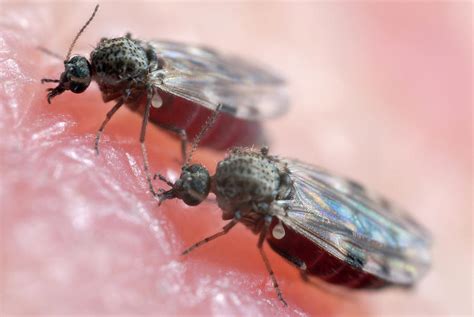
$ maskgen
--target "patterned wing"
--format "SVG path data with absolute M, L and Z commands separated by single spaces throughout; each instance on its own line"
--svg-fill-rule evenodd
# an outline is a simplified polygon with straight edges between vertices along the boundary
M 291 202 L 286 216 L 279 217 L 285 224 L 323 248 L 330 253 L 352 265 L 362 266 L 362 270 L 397 284 L 411 285 L 426 272 L 430 264 L 430 238 L 428 233 L 415 222 L 405 213 L 396 208 L 385 199 L 370 193 L 357 183 L 343 178 L 337 177 L 319 168 L 298 161 L 284 160 L 288 165 L 295 188 L 295 197 Z
M 282 79 L 262 68 L 235 57 L 221 55 L 214 51 L 202 47 L 190 46 L 174 42 L 152 41 L 150 43 L 164 62 L 164 67 L 158 71 L 157 86 L 163 90 L 214 110 L 219 103 L 223 105 L 222 111 L 229 113 L 234 116 L 241 118 L 255 120 L 276 116 L 286 111 L 288 102 L 284 83 Z

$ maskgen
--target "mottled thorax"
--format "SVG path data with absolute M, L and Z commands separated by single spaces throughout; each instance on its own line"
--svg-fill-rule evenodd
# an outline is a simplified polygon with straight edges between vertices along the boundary
M 91 64 L 94 75 L 94 78 L 97 82 L 103 94 L 104 101 L 108 101 L 120 97 L 124 89 L 131 88 L 139 88 L 143 89 L 146 83 L 149 64 L 146 49 L 140 45 L 140 43 L 127 37 L 122 37 L 111 39 L 102 39 L 97 46 L 91 53 Z
M 261 153 L 247 149 L 235 149 L 229 153 L 226 159 L 219 163 L 214 178 L 214 188 L 219 206 L 224 212 L 223 219 L 232 219 L 237 209 L 243 213 L 250 211 L 254 211 L 259 204 L 266 203 L 270 203 L 275 199 L 280 187 L 280 171 L 277 164 L 267 156 Z

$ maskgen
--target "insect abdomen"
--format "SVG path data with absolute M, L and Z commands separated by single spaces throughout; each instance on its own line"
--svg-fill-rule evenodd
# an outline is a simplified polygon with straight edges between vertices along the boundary
M 212 110 L 177 96 L 161 91 L 160 95 L 163 101 L 163 105 L 159 108 L 151 108 L 150 121 L 158 124 L 167 125 L 182 128 L 186 131 L 188 138 L 192 141 L 207 119 L 212 114 Z M 216 122 L 207 132 L 200 144 L 208 146 L 220 150 L 224 150 L 236 146 L 249 146 L 257 144 L 262 144 L 262 129 L 261 124 L 257 121 L 252 121 L 238 118 L 224 112 L 221 112 Z
M 285 231 L 285 236 L 281 239 L 275 239 L 272 235 L 268 236 L 267 240 L 272 248 L 283 257 L 295 265 L 300 267 L 304 266 L 306 273 L 313 275 L 329 283 L 343 286 L 351 288 L 378 288 L 390 285 L 391 283 L 362 270 L 363 264 L 355 259 L 347 259 L 351 264 L 336 257 L 326 251 L 305 237 L 297 233 L 283 224 Z M 269 231 L 272 232 L 273 228 L 277 223 L 275 220 Z

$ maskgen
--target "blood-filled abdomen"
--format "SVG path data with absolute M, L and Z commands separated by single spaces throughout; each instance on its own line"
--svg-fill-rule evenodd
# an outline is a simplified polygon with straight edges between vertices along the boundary
M 269 245 L 280 255 L 298 267 L 306 268 L 304 272 L 315 276 L 329 283 L 336 284 L 351 288 L 378 288 L 390 285 L 390 282 L 384 280 L 374 275 L 364 271 L 357 265 L 346 262 L 334 256 L 304 236 L 296 232 L 283 224 L 285 234 L 282 239 L 276 239 L 270 233 L 267 239 Z M 269 231 L 272 232 L 273 228 L 278 222 L 274 221 Z

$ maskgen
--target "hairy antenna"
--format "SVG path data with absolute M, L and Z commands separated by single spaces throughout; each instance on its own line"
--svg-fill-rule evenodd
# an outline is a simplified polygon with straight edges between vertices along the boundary
M 192 145 L 191 150 L 185 162 L 184 166 L 188 166 L 191 161 L 192 157 L 192 156 L 196 150 L 199 143 L 202 139 L 205 134 L 208 130 L 215 122 L 219 114 L 222 107 L 222 106 L 223 105 L 219 104 L 216 109 L 206 121 L 201 129 L 195 138 Z
M 69 59 L 73 48 L 80 35 L 83 33 L 86 28 L 90 23 L 95 16 L 97 11 L 98 11 L 99 5 L 100 4 L 97 4 L 91 16 L 81 29 L 77 34 L 69 48 L 67 55 L 65 60 L 68 61 Z

